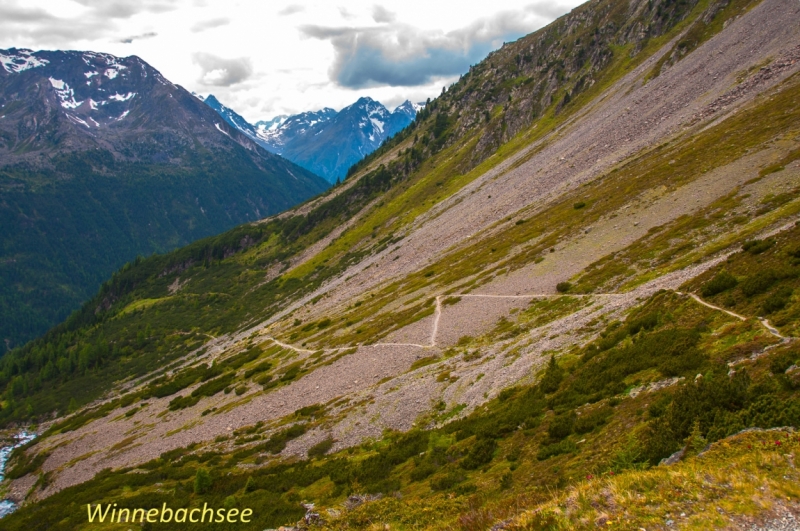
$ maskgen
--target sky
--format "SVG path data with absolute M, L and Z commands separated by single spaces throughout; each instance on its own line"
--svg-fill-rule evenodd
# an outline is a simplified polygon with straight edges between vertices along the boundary
M 494 1 L 484 2 L 403 0 L 322 2 L 251 0 L 0 0 L 0 49 L 10 48 L 90 50 L 122 56 L 137 55 L 161 72 L 167 79 L 201 95 L 211 94 L 253 123 L 280 115 L 330 107 L 338 110 L 367 95 L 391 109 L 408 99 L 416 103 L 435 96 L 494 49 L 538 29 L 582 2 L 577 0 Z

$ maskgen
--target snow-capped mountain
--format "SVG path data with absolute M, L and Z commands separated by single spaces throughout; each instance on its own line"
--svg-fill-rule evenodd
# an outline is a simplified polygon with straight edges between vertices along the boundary
M 236 225 L 275 214 L 327 189 L 326 181 L 261 147 L 180 86 L 173 84 L 140 58 L 79 51 L 34 51 L 14 48 L 0 51 L 0 228 L 0 353 L 40 334 L 78 308 L 112 272 L 136 256 L 166 251 L 204 237 L 220 233 Z
M 224 105 L 212 94 L 205 98 L 198 96 L 198 98 L 202 100 L 224 118 L 226 122 L 244 134 L 257 141 L 257 136 L 256 129 L 239 114 Z
M 256 122 L 254 125 L 257 129 L 264 131 L 273 130 L 275 129 L 285 122 L 289 115 L 279 115 L 270 120 L 264 120 Z
M 379 147 L 383 141 L 397 133 L 413 121 L 419 107 L 407 101 L 390 113 L 380 102 L 364 96 L 353 104 L 343 109 L 327 123 L 319 124 L 285 144 L 281 152 L 283 156 L 323 177 L 330 182 L 343 179 L 351 166 Z
M 204 100 L 229 123 L 267 149 L 321 176 L 332 183 L 344 177 L 349 167 L 379 147 L 383 141 L 406 127 L 414 118 L 423 105 L 406 101 L 391 113 L 379 102 L 365 97 L 338 112 L 330 108 L 289 116 L 281 115 L 267 121 L 259 121 L 253 126 L 246 122 L 243 118 L 220 103 L 211 95 Z
M 319 111 L 309 111 L 289 116 L 279 116 L 269 121 L 261 121 L 256 123 L 258 137 L 262 140 L 268 149 L 277 154 L 281 154 L 285 146 L 297 138 L 303 136 L 311 129 L 326 124 L 336 117 L 337 113 L 334 109 L 324 108 Z

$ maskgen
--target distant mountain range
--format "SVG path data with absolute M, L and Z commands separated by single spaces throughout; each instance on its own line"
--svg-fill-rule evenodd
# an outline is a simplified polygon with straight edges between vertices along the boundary
M 205 98 L 198 96 L 217 112 L 231 125 L 271 152 L 278 154 L 333 183 L 344 177 L 351 166 L 379 147 L 384 140 L 396 134 L 412 122 L 422 105 L 406 101 L 392 112 L 380 103 L 368 97 L 364 97 L 338 112 L 330 108 L 290 116 L 282 115 L 267 121 L 261 121 L 251 124 L 234 111 L 224 105 L 212 94 Z
M 138 57 L 119 58 L 108 54 L 72 51 L 34 51 L 11 48 L 0 52 L 0 227 L 0 352 L 42 333 L 84 302 L 114 270 L 140 255 L 163 252 L 251 220 L 277 213 L 325 190 L 327 183 L 312 173 L 268 151 L 228 123 L 184 89 L 172 83 Z

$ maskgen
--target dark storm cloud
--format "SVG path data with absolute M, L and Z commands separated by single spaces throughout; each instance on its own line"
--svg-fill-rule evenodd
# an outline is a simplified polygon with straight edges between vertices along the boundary
M 239 58 L 227 59 L 219 57 L 206 53 L 197 53 L 193 55 L 193 62 L 200 66 L 202 72 L 198 81 L 203 85 L 212 86 L 220 86 L 225 87 L 240 83 L 249 78 L 253 73 L 253 67 L 250 59 L 245 57 Z
M 448 33 L 422 30 L 406 24 L 393 22 L 385 17 L 388 12 L 378 5 L 373 13 L 374 20 L 385 23 L 374 27 L 331 27 L 306 25 L 299 28 L 304 36 L 331 42 L 335 52 L 335 60 L 329 71 L 330 79 L 342 87 L 359 88 L 384 85 L 395 86 L 412 86 L 426 84 L 437 78 L 456 75 L 467 71 L 470 65 L 479 61 L 504 41 L 514 40 L 543 25 L 567 10 L 548 7 L 544 4 L 532 4 L 520 10 L 499 12 L 494 15 L 480 19 L 465 27 Z
M 119 41 L 122 43 L 129 44 L 136 40 L 141 40 L 145 39 L 152 38 L 158 35 L 156 32 L 149 32 L 138 35 L 136 35 L 124 38 Z
M 195 33 L 223 26 L 230 24 L 231 20 L 226 17 L 219 17 L 221 18 L 216 18 L 198 22 L 191 27 L 191 31 Z

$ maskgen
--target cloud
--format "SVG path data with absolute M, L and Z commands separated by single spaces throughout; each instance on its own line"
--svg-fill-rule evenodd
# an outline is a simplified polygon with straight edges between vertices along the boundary
M 116 18 L 125 19 L 142 12 L 163 13 L 177 9 L 180 0 L 73 0 L 78 3 L 92 9 L 94 14 L 109 18 Z
M 384 7 L 376 4 L 373 8 L 373 20 L 378 23 L 387 23 L 394 22 L 396 18 L 396 14 L 390 11 Z
M 250 59 L 245 57 L 240 58 L 226 59 L 207 53 L 198 52 L 193 55 L 193 62 L 201 67 L 202 72 L 198 82 L 207 86 L 220 86 L 225 87 L 240 83 L 249 78 L 253 73 L 253 67 Z
M 342 6 L 338 6 L 338 10 L 343 19 L 351 19 L 356 18 L 356 15 L 352 13 L 346 8 Z
M 128 37 L 121 39 L 119 42 L 126 44 L 130 44 L 135 40 L 140 40 L 152 38 L 158 35 L 156 32 L 148 32 L 142 34 Z
M 278 16 L 288 16 L 305 10 L 304 6 L 297 4 L 291 4 L 286 7 L 278 12 Z
M 155 33 L 145 33 L 119 39 L 118 35 L 120 31 L 117 20 L 129 18 L 139 12 L 160 13 L 176 9 L 182 0 L 74 0 L 88 9 L 81 9 L 73 16 L 57 16 L 40 7 L 29 7 L 23 3 L 6 0 L 0 0 L 0 32 L 5 40 L 24 41 L 35 47 L 50 46 L 59 47 L 74 46 L 75 42 L 108 38 L 119 42 L 130 43 L 137 39 L 153 37 Z
M 55 20 L 55 17 L 40 8 L 32 8 L 10 5 L 0 5 L 0 20 L 7 22 L 23 23 L 26 22 L 38 22 L 48 20 Z
M 423 30 L 407 24 L 390 21 L 385 15 L 392 15 L 379 6 L 374 7 L 373 16 L 376 21 L 387 22 L 379 26 L 363 27 L 334 27 L 306 25 L 299 28 L 304 37 L 330 41 L 335 51 L 334 61 L 329 70 L 330 79 L 340 86 L 354 89 L 379 86 L 416 86 L 429 83 L 437 79 L 460 74 L 468 70 L 469 66 L 484 58 L 490 51 L 500 46 L 502 42 L 514 40 L 540 27 L 566 9 L 549 8 L 544 4 L 533 4 L 522 9 L 497 13 L 477 20 L 465 27 L 449 32 Z
M 0 5 L 0 32 L 6 40 L 19 41 L 28 41 L 36 46 L 58 44 L 75 40 L 98 38 L 110 33 L 116 29 L 113 23 L 104 25 L 98 24 L 89 16 L 70 19 L 59 18 L 40 8 L 33 8 L 7 3 Z
M 196 33 L 230 24 L 231 19 L 226 17 L 219 17 L 221 18 L 216 18 L 198 22 L 191 27 L 191 32 Z

